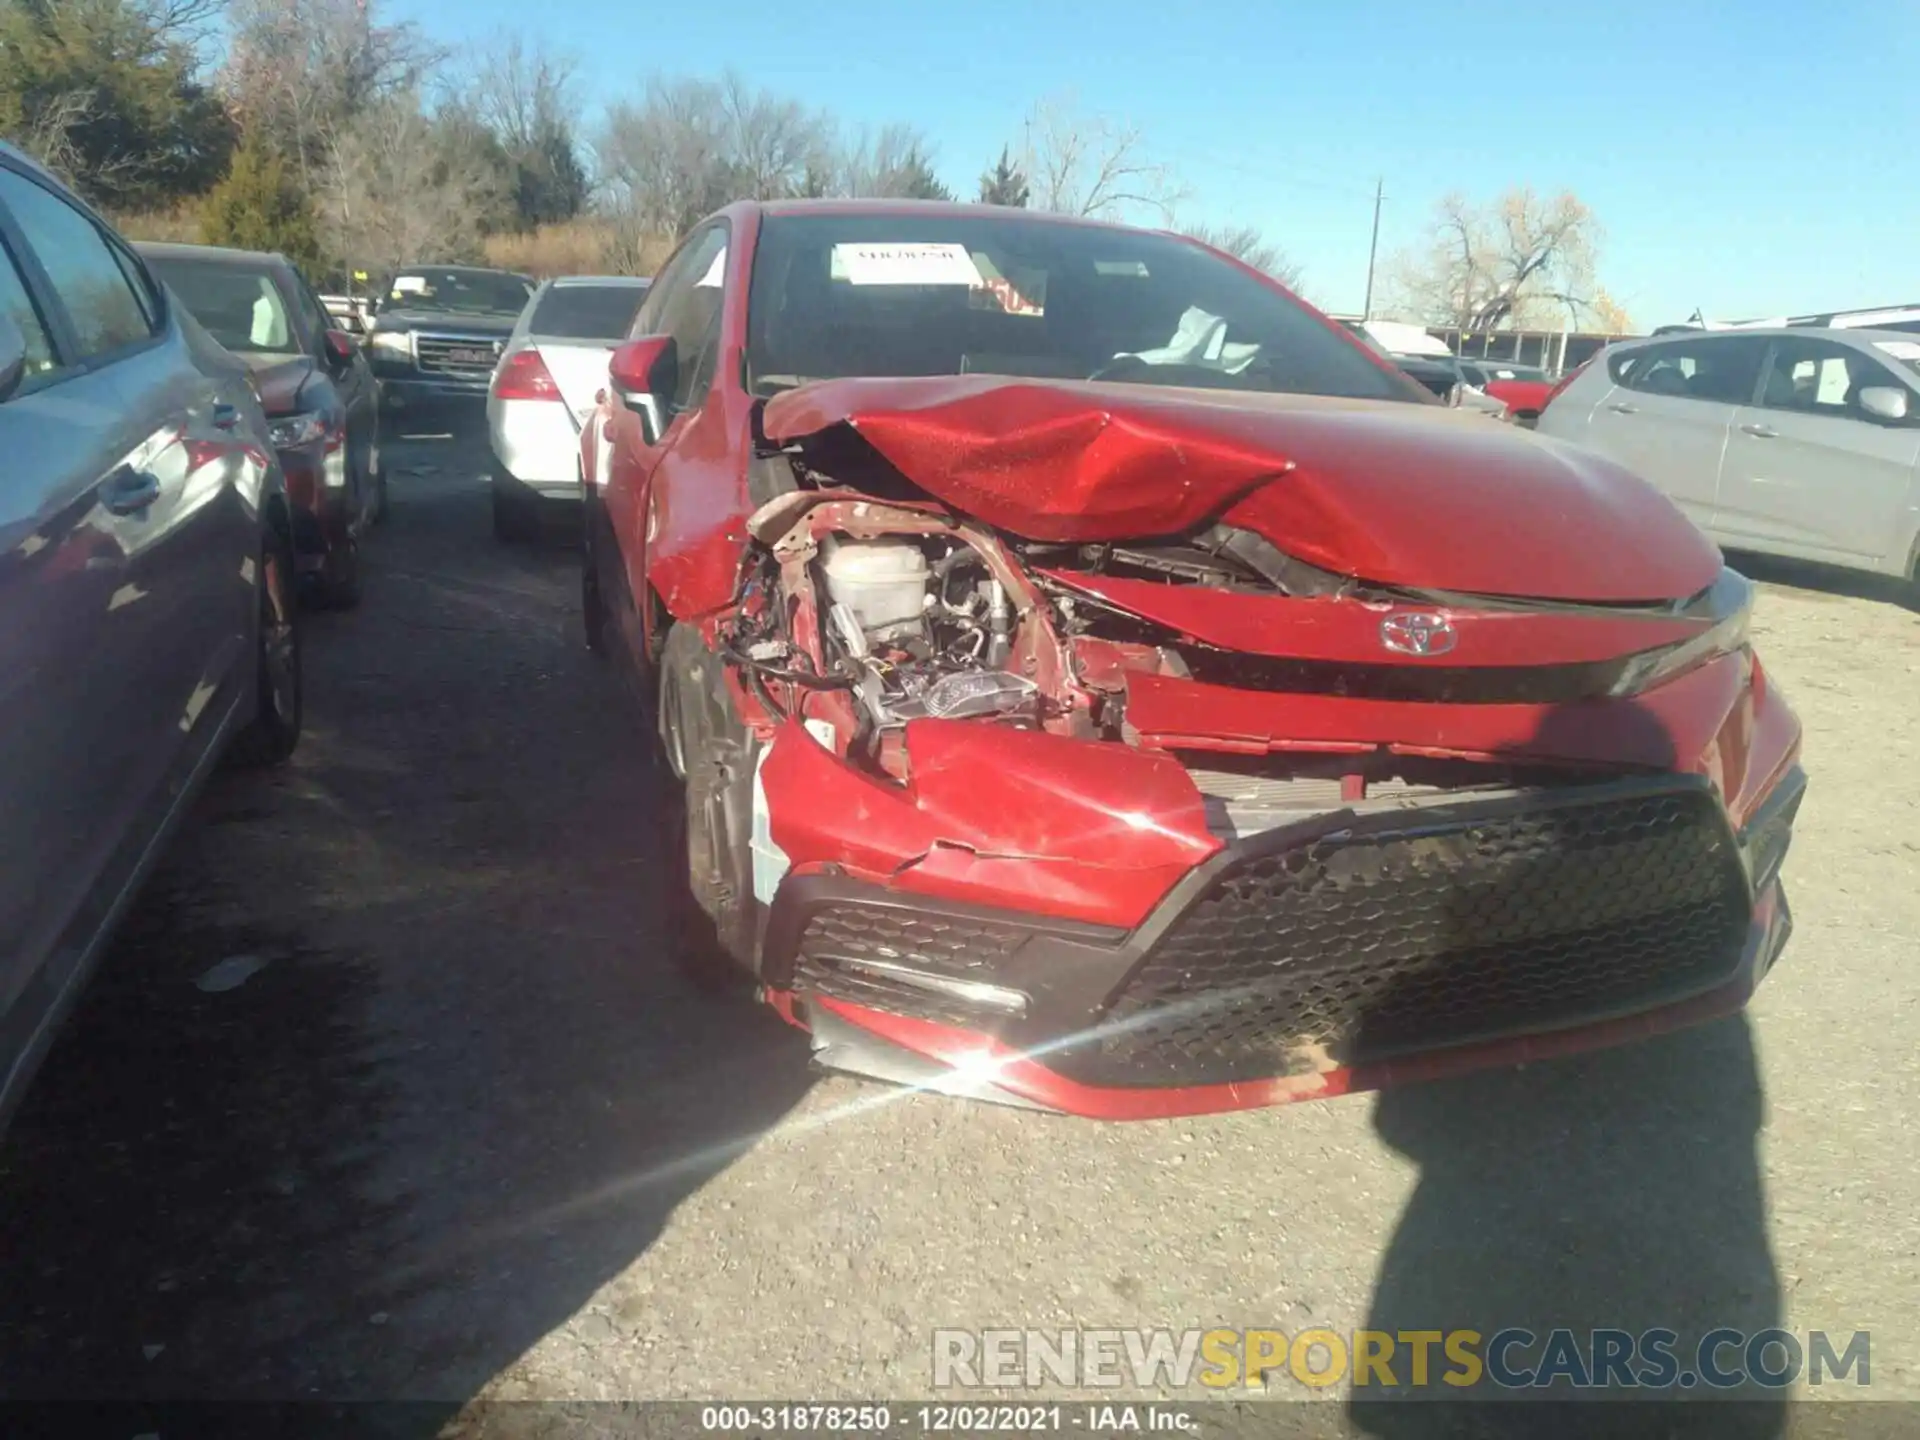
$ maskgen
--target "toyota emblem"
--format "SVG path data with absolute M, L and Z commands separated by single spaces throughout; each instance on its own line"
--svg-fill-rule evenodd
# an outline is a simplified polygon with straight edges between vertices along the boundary
M 1427 612 L 1396 612 L 1385 617 L 1380 624 L 1380 640 L 1387 650 L 1408 655 L 1427 657 L 1446 654 L 1454 648 L 1458 638 L 1456 630 L 1444 615 Z

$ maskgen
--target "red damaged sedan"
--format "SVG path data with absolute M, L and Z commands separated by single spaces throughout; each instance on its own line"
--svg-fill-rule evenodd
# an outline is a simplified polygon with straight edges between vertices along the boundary
M 1151 1117 L 1258 1106 L 1622 1041 L 1739 1009 L 1779 954 L 1791 925 L 1778 874 L 1803 789 L 1799 725 L 1749 647 L 1750 587 L 1660 493 L 1602 458 L 1446 408 L 1287 291 L 1220 252 L 1168 235 L 985 206 L 800 202 L 733 206 L 696 229 L 656 279 L 582 436 L 589 643 L 629 663 L 685 799 L 672 827 L 688 917 L 838 1069 L 1093 1117 Z

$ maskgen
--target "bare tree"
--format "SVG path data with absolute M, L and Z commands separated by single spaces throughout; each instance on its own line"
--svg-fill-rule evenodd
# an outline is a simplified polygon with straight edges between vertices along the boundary
M 97 116 L 97 91 L 77 89 L 46 96 L 32 112 L 12 118 L 9 126 L 22 149 L 70 183 L 76 183 L 84 170 L 112 186 L 137 166 L 136 158 L 121 153 L 91 161 L 76 139 L 79 130 Z M 114 172 L 102 175 L 100 169 L 102 161 Z
M 509 148 L 530 149 L 538 144 L 545 128 L 570 116 L 577 69 L 572 59 L 552 53 L 537 43 L 530 44 L 519 32 L 503 31 L 489 41 L 467 52 L 452 81 L 478 118 Z
M 378 25 L 372 0 L 228 0 L 228 21 L 232 39 L 221 77 L 231 108 L 246 129 L 267 138 L 292 161 L 303 184 L 313 190 L 351 125 L 395 96 L 414 96 L 447 55 L 412 25 Z
M 933 169 L 931 146 L 915 126 L 893 122 L 873 132 L 863 132 L 843 144 L 836 193 L 852 197 L 952 200 L 952 193 L 938 181 Z
M 197 50 L 214 36 L 227 5 L 226 0 L 138 0 L 135 8 L 144 18 L 155 34 L 167 43 L 184 45 Z
M 630 216 L 639 226 L 679 236 L 730 196 L 732 182 L 714 89 L 709 82 L 688 78 L 649 80 L 641 102 L 619 102 L 611 106 L 596 150 L 603 181 L 611 193 L 615 210 Z
M 513 32 L 503 32 L 469 51 L 441 84 L 440 112 L 462 112 L 492 137 L 512 174 L 510 187 L 516 223 L 527 228 L 574 217 L 587 203 L 589 186 L 578 148 L 573 97 L 577 72 L 572 59 L 557 55 Z
M 490 212 L 499 205 L 499 172 L 473 147 L 450 142 L 447 132 L 423 111 L 415 95 L 402 92 L 360 113 L 336 140 L 331 153 L 321 219 L 330 252 L 376 272 L 425 259 L 452 261 L 478 257 L 480 238 Z
M 1119 218 L 1146 213 L 1168 224 L 1182 191 L 1169 167 L 1152 160 L 1140 129 L 1130 124 L 1078 113 L 1068 100 L 1054 99 L 1039 102 L 1026 121 L 1020 168 L 1029 179 L 1032 207 L 1088 217 Z
M 798 192 L 810 162 L 816 164 L 831 144 L 831 123 L 822 115 L 810 113 L 796 101 L 753 90 L 738 74 L 729 71 L 719 83 L 723 142 L 736 186 L 745 197 L 763 199 L 790 196 Z
M 1526 186 L 1508 191 L 1490 205 L 1479 207 L 1456 193 L 1438 202 L 1425 245 L 1397 256 L 1388 269 L 1392 306 L 1421 321 L 1479 333 L 1504 326 L 1576 324 L 1592 309 L 1599 292 L 1594 266 L 1602 228 L 1586 205 L 1568 191 L 1545 199 Z
M 805 193 L 831 165 L 832 128 L 825 116 L 809 112 L 796 102 L 756 91 L 734 74 L 715 81 L 687 77 L 650 79 L 640 103 L 621 102 L 611 107 L 597 149 L 603 181 L 620 208 L 648 227 L 679 236 L 712 210 L 736 198 L 770 199 Z
M 1289 259 L 1277 245 L 1267 240 L 1256 227 L 1241 225 L 1228 226 L 1200 224 L 1182 227 L 1181 233 L 1233 256 L 1253 268 L 1261 271 L 1291 289 L 1298 289 L 1301 272 L 1299 265 Z

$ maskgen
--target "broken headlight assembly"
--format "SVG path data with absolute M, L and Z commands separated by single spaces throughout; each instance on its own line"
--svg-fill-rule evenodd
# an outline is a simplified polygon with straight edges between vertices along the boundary
M 1751 582 L 1732 569 L 1723 569 L 1720 578 L 1701 599 L 1709 614 L 1718 616 L 1708 628 L 1681 643 L 1630 657 L 1620 668 L 1607 693 L 1615 697 L 1642 693 L 1719 656 L 1745 649 L 1749 645 L 1753 589 Z

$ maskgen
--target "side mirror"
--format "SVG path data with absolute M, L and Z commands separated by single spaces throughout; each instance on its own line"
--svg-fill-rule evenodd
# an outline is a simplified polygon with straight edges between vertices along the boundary
M 330 366 L 337 372 L 342 372 L 351 366 L 357 347 L 353 337 L 341 329 L 328 329 L 324 335 L 324 347 Z
M 609 375 L 614 393 L 625 407 L 641 417 L 644 444 L 658 444 L 666 428 L 665 401 L 673 392 L 677 376 L 677 347 L 673 336 L 657 335 L 627 341 L 615 348 L 609 358 Z
M 27 358 L 27 346 L 25 336 L 11 316 L 0 311 L 0 401 L 10 397 L 24 378 Z
M 1861 410 L 1871 417 L 1891 422 L 1905 421 L 1910 413 L 1910 397 L 1907 389 L 1891 386 L 1871 386 L 1862 389 L 1858 396 L 1858 403 Z

